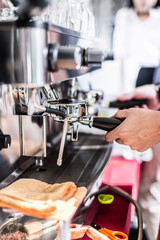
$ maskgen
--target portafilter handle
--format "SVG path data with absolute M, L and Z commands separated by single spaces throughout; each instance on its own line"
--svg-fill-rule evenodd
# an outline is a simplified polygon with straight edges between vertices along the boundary
M 89 127 L 93 127 L 106 131 L 110 131 L 112 130 L 121 124 L 124 119 L 111 118 L 99 117 L 90 117 L 86 118 L 80 118 L 79 121 L 81 124 L 88 125 Z
M 137 106 L 141 107 L 143 105 L 148 105 L 148 100 L 146 99 L 130 99 L 132 100 L 122 101 L 117 101 L 119 100 L 109 102 L 109 107 L 112 108 L 126 109 L 131 108 Z

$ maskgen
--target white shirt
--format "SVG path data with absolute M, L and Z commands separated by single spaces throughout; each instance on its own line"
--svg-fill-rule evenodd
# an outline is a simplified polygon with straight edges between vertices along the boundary
M 113 42 L 113 50 L 116 57 L 121 58 L 131 58 L 141 67 L 154 67 L 160 65 L 160 9 L 151 9 L 149 18 L 143 21 L 140 20 L 137 15 L 135 10 L 132 8 L 123 8 L 118 11 L 116 16 L 115 25 L 114 37 Z

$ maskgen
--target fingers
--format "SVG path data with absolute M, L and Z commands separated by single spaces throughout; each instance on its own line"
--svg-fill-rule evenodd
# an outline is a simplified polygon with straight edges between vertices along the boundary
M 111 142 L 115 140 L 116 138 L 117 140 L 117 128 L 116 128 L 110 132 L 107 133 L 105 138 L 106 138 L 107 143 L 108 142 Z
M 111 131 L 106 134 L 106 141 L 110 142 L 115 140 L 117 141 L 121 141 L 119 140 L 120 138 L 119 134 L 118 136 L 119 130 L 119 129 L 122 125 L 123 123 L 120 124 L 120 125 L 115 128 L 115 129 Z M 115 118 L 124 119 L 128 116 L 128 110 L 122 110 L 118 111 L 113 117 Z
M 126 118 L 128 115 L 128 110 L 127 109 L 125 110 L 121 110 L 117 111 L 115 115 L 112 117 L 117 118 L 123 119 Z

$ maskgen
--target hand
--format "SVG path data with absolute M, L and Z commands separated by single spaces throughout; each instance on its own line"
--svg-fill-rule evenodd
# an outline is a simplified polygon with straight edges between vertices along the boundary
M 159 97 L 154 84 L 148 84 L 150 85 L 146 85 L 139 87 L 135 88 L 135 90 L 134 91 L 130 93 L 124 94 L 123 95 L 118 97 L 117 99 L 120 101 L 124 101 L 133 99 L 148 99 L 149 103 L 148 107 L 154 110 L 159 109 L 160 105 Z M 143 108 L 147 108 L 147 106 L 142 106 Z
M 127 110 L 121 110 L 116 113 L 114 117 L 116 118 L 120 118 L 125 119 L 120 125 L 113 130 L 107 133 L 106 136 L 106 140 L 110 142 L 111 141 L 115 140 L 117 142 L 121 144 L 128 145 L 133 150 L 137 150 L 141 152 L 145 151 L 146 150 L 152 146 L 160 141 L 160 112 L 146 109 L 136 108 L 131 108 Z

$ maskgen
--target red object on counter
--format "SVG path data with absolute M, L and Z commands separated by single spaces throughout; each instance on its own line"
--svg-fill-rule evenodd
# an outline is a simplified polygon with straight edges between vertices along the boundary
M 140 174 L 141 164 L 136 160 L 127 160 L 123 158 L 117 157 L 113 157 L 115 158 L 111 158 L 103 174 L 102 179 L 102 184 L 109 184 L 115 186 L 123 187 L 124 186 L 131 186 L 132 188 L 131 194 L 132 198 L 136 200 L 138 196 L 138 191 L 140 178 Z
M 114 202 L 108 205 L 100 204 L 96 197 L 87 211 L 85 215 L 87 224 L 91 224 L 92 221 L 104 228 L 112 230 L 124 232 L 128 235 L 130 230 L 131 219 L 134 213 L 134 206 L 126 200 L 119 195 L 109 190 L 104 193 L 109 193 L 114 195 Z M 105 187 L 107 185 L 111 185 L 119 187 L 131 195 L 133 199 L 137 200 L 138 194 L 141 167 L 140 163 L 135 160 L 127 160 L 123 158 L 118 157 L 114 157 L 110 159 L 110 160 L 103 174 L 102 179 L 102 183 L 101 187 Z M 89 238 L 85 236 L 82 240 L 88 240 Z

